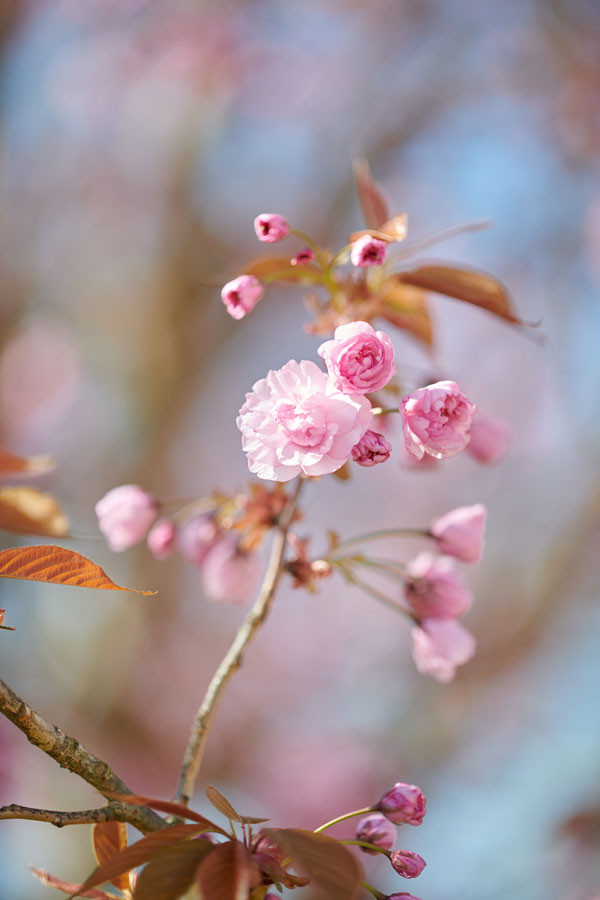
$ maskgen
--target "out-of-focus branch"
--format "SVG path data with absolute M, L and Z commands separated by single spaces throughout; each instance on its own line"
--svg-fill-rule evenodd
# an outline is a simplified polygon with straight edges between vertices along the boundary
M 113 821 L 123 821 L 123 813 L 128 807 L 131 811 L 131 805 L 114 803 L 100 808 L 80 811 L 56 811 L 27 807 L 16 804 L 0 807 L 0 820 L 11 819 L 23 819 L 48 823 L 60 828 L 70 825 L 103 823 Z
M 117 794 L 131 794 L 132 792 L 116 774 L 107 763 L 97 758 L 87 750 L 75 739 L 67 735 L 57 727 L 48 722 L 0 679 L 0 712 L 23 732 L 30 742 L 52 758 L 62 767 L 77 775 L 105 796 Z M 156 830 L 165 824 L 162 818 L 150 809 L 126 804 L 110 804 L 114 819 L 130 823 L 144 833 Z

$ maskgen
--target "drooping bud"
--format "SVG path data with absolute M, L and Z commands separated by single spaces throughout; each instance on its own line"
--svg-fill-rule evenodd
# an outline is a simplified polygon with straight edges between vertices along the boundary
M 389 459 L 392 448 L 390 443 L 381 434 L 368 429 L 365 434 L 352 450 L 352 455 L 353 461 L 362 466 L 370 467 L 383 462 Z
M 468 563 L 475 563 L 480 560 L 483 552 L 484 533 L 487 516 L 487 511 L 485 506 L 481 504 L 460 507 L 434 519 L 429 530 L 436 540 L 440 551 Z
M 121 552 L 136 544 L 144 538 L 158 514 L 159 508 L 155 497 L 138 486 L 129 484 L 113 488 L 96 503 L 95 509 L 99 527 L 109 546 L 114 552 Z
M 352 243 L 350 253 L 350 260 L 353 265 L 361 268 L 381 265 L 385 260 L 387 247 L 385 242 L 372 237 L 367 233 Z
M 176 529 L 175 524 L 172 519 L 164 518 L 159 520 L 152 526 L 147 538 L 147 544 L 150 551 L 157 560 L 163 560 L 167 558 L 171 555 L 176 535 Z
M 425 620 L 411 630 L 412 644 L 412 654 L 417 670 L 422 674 L 428 674 L 441 683 L 448 683 L 453 679 L 457 668 L 470 660 L 474 655 L 476 643 L 472 634 L 455 620 L 434 618 Z
M 381 812 L 387 818 L 396 825 L 408 824 L 416 826 L 421 824 L 426 812 L 426 797 L 418 786 L 399 782 L 383 795 L 374 809 Z
M 414 852 L 406 850 L 398 850 L 391 853 L 390 857 L 390 861 L 395 871 L 403 877 L 409 879 L 418 877 L 426 866 L 425 860 L 418 854 Z
M 244 274 L 227 283 L 221 290 L 221 296 L 229 314 L 237 320 L 241 319 L 254 308 L 264 293 L 264 286 L 255 276 Z
M 389 819 L 379 813 L 374 813 L 360 820 L 357 826 L 356 839 L 360 841 L 364 841 L 389 850 L 393 847 L 396 839 L 396 831 L 395 827 Z M 359 848 L 365 853 L 372 855 L 377 855 L 377 851 L 364 847 Z
M 290 225 L 284 217 L 278 214 L 264 213 L 257 216 L 254 220 L 254 227 L 257 237 L 261 242 L 272 243 L 278 242 L 286 238 L 290 232 Z

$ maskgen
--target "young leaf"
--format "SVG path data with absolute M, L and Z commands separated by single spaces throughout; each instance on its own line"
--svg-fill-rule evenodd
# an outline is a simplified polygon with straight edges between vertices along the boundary
M 213 786 L 209 786 L 206 790 L 206 795 L 211 805 L 220 812 L 228 819 L 242 823 L 242 818 L 224 796 Z
M 335 470 L 332 474 L 335 478 L 343 482 L 350 480 L 352 476 L 351 466 L 346 461 L 339 469 Z
M 101 865 L 114 857 L 127 847 L 127 829 L 125 823 L 113 821 L 114 822 L 99 823 L 94 826 L 92 833 L 92 839 L 94 852 L 97 862 Z M 113 883 L 123 893 L 129 896 L 131 886 L 128 874 L 115 876 Z
M 142 871 L 137 880 L 134 893 L 134 900 L 177 900 L 182 897 L 193 883 L 200 860 L 216 851 L 212 844 L 205 840 L 195 839 L 179 843 L 164 850 L 153 858 Z
M 196 876 L 202 897 L 206 900 L 247 900 L 249 892 L 251 877 L 252 863 L 247 850 L 240 841 L 229 841 L 218 846 L 202 861 Z
M 25 534 L 34 534 L 52 537 L 67 537 L 69 530 L 69 523 L 64 513 L 52 496 L 29 487 L 21 486 L 20 487 L 0 488 L 0 530 Z
M 358 231 L 353 233 L 348 236 L 348 243 L 352 243 L 364 235 L 369 235 L 374 238 L 389 243 L 400 242 L 406 240 L 407 230 L 407 217 L 406 213 L 399 213 L 394 216 L 377 228 L 370 228 Z
M 107 798 L 130 804 L 145 806 L 166 814 L 188 819 L 202 826 L 202 831 L 209 832 L 215 832 L 225 836 L 229 834 L 222 828 L 203 816 L 191 810 L 185 805 L 171 801 L 164 801 L 140 795 L 129 795 L 105 794 Z
M 51 470 L 54 466 L 54 459 L 50 456 L 38 456 L 26 458 L 8 452 L 4 448 L 0 447 L 0 477 L 3 477 L 16 474 L 40 474 Z
M 356 189 L 361 210 L 366 224 L 368 228 L 378 228 L 386 222 L 390 217 L 388 205 L 379 186 L 373 178 L 371 174 L 369 165 L 366 159 L 361 157 L 354 160 L 353 165 Z
M 289 257 L 262 257 L 249 261 L 243 268 L 243 273 L 253 275 L 262 280 L 273 280 L 303 283 L 310 283 L 321 282 L 323 277 L 321 272 L 316 266 L 309 264 L 298 266 L 292 265 Z
M 380 314 L 389 322 L 411 334 L 429 349 L 433 346 L 433 328 L 427 305 L 426 295 L 423 290 L 401 282 L 396 276 L 391 276 L 382 287 Z
M 7 549 L 0 552 L 0 577 L 92 588 L 135 592 L 146 595 L 156 593 L 149 591 L 139 591 L 119 586 L 112 581 L 102 569 L 83 556 L 71 550 L 54 545 L 40 545 Z
M 355 900 L 361 887 L 362 868 L 358 860 L 348 848 L 329 836 L 299 829 L 266 829 L 262 832 L 277 844 L 281 851 L 295 863 L 310 880 L 311 886 L 320 891 L 327 900 Z
M 47 871 L 30 866 L 30 871 L 42 884 L 56 889 L 66 894 L 73 894 L 74 891 L 78 891 L 82 886 L 76 884 L 67 882 L 50 875 Z M 118 895 L 98 890 L 93 889 L 77 896 L 88 898 L 95 898 L 95 900 L 119 900 Z

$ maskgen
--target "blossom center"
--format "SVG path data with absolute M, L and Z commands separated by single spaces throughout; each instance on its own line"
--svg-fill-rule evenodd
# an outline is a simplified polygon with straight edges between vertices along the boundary
M 290 439 L 299 446 L 310 447 L 320 445 L 326 433 L 326 424 L 323 409 L 316 408 L 305 402 L 301 402 L 295 405 L 287 401 L 279 401 L 277 405 L 276 416 L 277 421 L 284 429 Z

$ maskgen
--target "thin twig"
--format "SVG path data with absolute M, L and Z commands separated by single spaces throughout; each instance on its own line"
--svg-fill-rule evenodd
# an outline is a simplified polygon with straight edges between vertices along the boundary
M 245 651 L 260 626 L 267 616 L 281 576 L 288 532 L 304 480 L 300 476 L 296 488 L 279 520 L 263 582 L 255 602 L 238 631 L 229 649 L 217 669 L 210 683 L 202 703 L 197 712 L 192 727 L 182 766 L 176 797 L 176 801 L 187 805 L 193 793 L 206 743 L 209 728 L 221 694 L 234 672 L 241 666 Z
M 97 758 L 87 750 L 75 739 L 67 735 L 56 726 L 51 724 L 0 680 L 0 712 L 23 732 L 30 742 L 52 758 L 62 767 L 77 775 L 105 796 L 112 794 L 131 794 L 132 792 L 116 774 L 107 763 Z M 160 816 L 148 808 L 124 804 L 113 805 L 118 814 L 118 819 L 131 824 L 144 833 L 156 830 L 166 824 Z
M 15 804 L 0 807 L 0 820 L 11 819 L 23 819 L 48 823 L 60 828 L 70 825 L 103 823 L 113 821 L 123 821 L 122 815 L 128 805 L 124 804 L 111 804 L 100 808 L 80 811 L 58 811 L 32 808 Z

